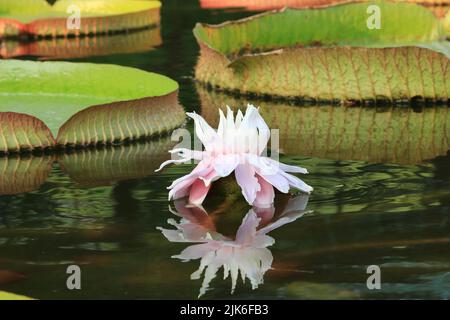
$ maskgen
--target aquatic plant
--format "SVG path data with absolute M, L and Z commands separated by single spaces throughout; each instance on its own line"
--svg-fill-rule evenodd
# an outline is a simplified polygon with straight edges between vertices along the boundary
M 260 14 L 242 20 L 226 22 L 218 25 L 196 24 L 194 34 L 200 46 L 200 54 L 195 72 L 196 79 L 217 89 L 244 94 L 266 95 L 285 98 L 293 98 L 306 101 L 349 102 L 379 101 L 402 102 L 419 99 L 447 103 L 450 90 L 449 43 L 445 41 L 445 32 L 442 23 L 426 8 L 414 4 L 383 2 L 372 2 L 340 5 L 321 9 L 288 9 Z M 380 27 L 369 24 L 367 9 L 371 5 L 379 8 Z
M 186 113 L 195 121 L 195 133 L 205 147 L 205 151 L 192 150 L 180 148 L 175 148 L 169 152 L 176 153 L 182 158 L 165 161 L 158 170 L 171 163 L 185 163 L 194 160 L 200 161 L 191 173 L 176 180 L 169 187 L 169 200 L 172 198 L 176 199 L 188 196 L 191 203 L 201 204 L 208 193 L 212 183 L 220 178 L 227 177 L 234 171 L 236 180 L 242 191 L 243 196 L 249 204 L 261 207 L 270 206 L 274 200 L 274 187 L 281 192 L 287 193 L 291 187 L 298 189 L 306 193 L 310 193 L 314 189 L 295 176 L 288 173 L 308 173 L 306 169 L 300 167 L 283 164 L 271 158 L 262 155 L 270 138 L 270 130 L 256 108 L 252 105 L 248 105 L 244 116 L 239 109 L 235 118 L 232 110 L 228 107 L 227 117 L 219 108 L 220 120 L 217 131 L 210 127 L 206 121 L 199 115 L 195 113 Z
M 0 5 L 0 38 L 35 37 L 48 37 L 90 35 L 124 31 L 135 29 L 140 29 L 159 24 L 161 3 L 159 1 L 99 0 L 86 1 L 82 0 L 59 0 L 53 6 L 44 0 L 1 0 Z M 79 26 L 74 23 L 74 27 L 69 26 L 73 19 L 79 19 Z
M 185 118 L 183 109 L 178 102 L 178 83 L 162 75 L 121 66 L 84 63 L 19 61 L 15 60 L 0 60 L 0 145 L 0 152 L 7 153 L 38 149 L 53 148 L 57 146 L 81 146 L 118 143 L 145 137 L 149 137 L 164 133 L 184 123 Z

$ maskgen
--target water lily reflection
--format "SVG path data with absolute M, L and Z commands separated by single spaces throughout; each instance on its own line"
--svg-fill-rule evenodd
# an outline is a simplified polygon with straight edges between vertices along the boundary
M 249 279 L 252 289 L 256 289 L 263 281 L 264 275 L 271 267 L 273 259 L 272 252 L 267 248 L 275 244 L 275 239 L 266 234 L 273 230 L 296 220 L 304 214 L 309 196 L 304 194 L 288 200 L 281 214 L 274 218 L 275 210 L 274 206 L 267 208 L 251 208 L 243 219 L 234 237 L 225 236 L 217 231 L 214 219 L 202 207 L 189 204 L 184 200 L 175 201 L 176 210 L 170 210 L 174 214 L 182 218 L 179 222 L 172 218 L 168 220 L 169 225 L 173 225 L 175 229 L 158 228 L 170 242 L 181 242 L 196 243 L 183 250 L 180 254 L 172 257 L 179 259 L 184 262 L 192 260 L 201 259 L 199 269 L 191 274 L 191 279 L 199 279 L 204 275 L 199 297 L 205 294 L 209 287 L 210 282 L 215 278 L 218 271 L 223 267 L 225 279 L 231 276 L 231 293 L 234 293 L 239 274 L 244 282 Z

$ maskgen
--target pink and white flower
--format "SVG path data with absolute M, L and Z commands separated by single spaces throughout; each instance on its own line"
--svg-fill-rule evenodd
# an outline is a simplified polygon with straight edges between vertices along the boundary
M 227 106 L 227 116 L 219 108 L 220 118 L 218 129 L 214 130 L 201 116 L 195 113 L 186 113 L 195 121 L 195 133 L 205 147 L 205 151 L 200 151 L 178 148 L 168 151 L 179 154 L 180 159 L 164 161 L 158 170 L 171 163 L 186 163 L 192 160 L 200 161 L 191 173 L 176 180 L 169 187 L 169 200 L 189 197 L 189 201 L 194 204 L 201 204 L 210 190 L 212 182 L 229 175 L 234 171 L 237 183 L 241 187 L 243 195 L 249 204 L 261 207 L 269 207 L 274 201 L 274 187 L 282 193 L 288 193 L 291 187 L 309 194 L 314 189 L 290 173 L 308 173 L 306 169 L 296 166 L 287 165 L 262 155 L 270 138 L 270 130 L 258 110 L 252 105 L 248 105 L 244 116 L 239 109 L 235 118 L 232 110 Z

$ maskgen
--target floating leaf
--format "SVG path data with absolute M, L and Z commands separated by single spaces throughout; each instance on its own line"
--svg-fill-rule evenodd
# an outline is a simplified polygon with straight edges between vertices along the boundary
M 1 0 L 0 5 L 0 37 L 37 36 L 49 36 L 54 37 L 61 36 L 98 34 L 136 29 L 140 29 L 159 24 L 161 3 L 157 1 L 97 0 L 88 1 L 84 0 L 59 0 L 52 7 L 44 0 Z M 68 19 L 78 14 L 81 19 L 79 28 L 68 28 Z
M 50 171 L 54 160 L 53 156 L 45 156 L 37 157 L 32 156 L 28 157 L 0 157 L 0 195 L 10 195 L 23 193 L 32 191 L 40 187 L 45 182 Z
M 0 300 L 33 300 L 35 299 L 25 296 L 24 296 L 17 294 L 4 291 L 0 291 Z
M 130 33 L 78 38 L 64 38 L 42 39 L 35 41 L 25 41 L 7 40 L 0 44 L 0 57 L 6 58 L 10 58 L 22 56 L 35 56 L 44 59 L 68 59 L 97 56 L 134 53 L 147 51 L 162 43 L 160 32 L 160 27 L 136 31 Z
M 277 12 L 271 12 L 236 21 L 214 26 L 199 23 L 193 30 L 201 49 L 195 75 L 199 81 L 224 90 L 235 91 L 244 94 L 254 93 L 287 98 L 294 97 L 306 100 L 333 101 L 402 100 L 422 99 L 447 102 L 450 90 L 449 43 L 441 41 L 445 34 L 442 24 L 427 9 L 414 4 L 382 2 L 342 5 L 321 9 L 288 9 Z M 368 29 L 367 24 L 367 8 L 371 3 L 380 7 L 382 19 L 382 29 Z
M 280 9 L 285 7 L 294 8 L 318 8 L 336 5 L 349 3 L 368 2 L 368 0 L 200 0 L 201 7 L 205 9 L 214 9 L 237 8 L 255 11 L 262 11 L 276 9 Z M 450 11 L 449 13 L 450 4 L 450 0 L 390 0 L 393 2 L 408 2 L 420 4 L 431 11 L 438 18 L 443 20 L 447 35 L 450 36 Z
M 184 123 L 184 112 L 177 99 L 178 83 L 164 76 L 135 69 L 112 65 L 100 65 L 85 63 L 16 61 L 14 60 L 2 60 L 0 64 L 0 114 L 5 123 L 11 123 L 1 132 L 0 139 L 4 152 L 47 147 L 53 146 L 51 138 L 42 123 L 46 125 L 55 137 L 59 129 L 56 141 L 57 145 L 83 145 L 106 144 L 156 135 L 170 130 Z M 23 114 L 43 120 L 31 119 Z M 46 140 L 43 133 L 47 133 Z
M 37 147 L 42 148 L 47 148 L 54 145 L 55 141 L 48 127 L 40 120 L 32 116 L 24 114 L 12 112 L 0 112 L 0 152 L 5 152 L 24 150 L 30 150 Z
M 416 112 L 411 108 L 388 106 L 390 107 L 351 107 L 326 105 L 314 106 L 298 106 L 280 102 L 260 101 L 252 99 L 236 98 L 226 94 L 206 90 L 201 86 L 197 86 L 201 104 L 202 115 L 213 127 L 218 125 L 218 117 L 217 106 L 229 105 L 236 109 L 250 103 L 260 105 L 260 112 L 271 128 L 279 129 L 280 145 L 281 151 L 286 154 L 310 156 L 321 158 L 344 160 L 361 160 L 371 162 L 414 164 L 446 154 L 450 147 L 450 112 L 448 107 L 442 106 L 428 107 Z
M 308 8 L 328 6 L 340 4 L 360 2 L 367 2 L 364 0 L 200 0 L 200 4 L 202 8 L 209 9 L 232 8 L 244 8 L 248 10 L 262 11 L 263 10 L 278 9 L 286 7 L 293 8 Z M 392 0 L 392 2 L 404 2 L 419 3 L 433 9 L 443 8 L 450 5 L 450 0 Z

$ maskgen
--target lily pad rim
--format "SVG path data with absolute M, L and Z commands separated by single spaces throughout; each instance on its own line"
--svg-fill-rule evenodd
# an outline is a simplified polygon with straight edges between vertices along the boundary
M 87 16 L 86 19 L 93 18 L 102 18 L 113 17 L 132 14 L 150 10 L 159 9 L 162 7 L 161 0 L 152 0 L 148 1 L 142 0 L 136 0 L 132 2 L 139 3 L 140 5 L 144 5 L 148 8 L 144 9 L 140 8 L 138 9 L 116 13 L 101 14 L 100 12 Z M 0 16 L 0 21 L 5 20 L 14 21 L 24 25 L 27 25 L 39 21 L 51 19 L 52 20 L 63 19 L 67 20 L 67 17 L 62 16 L 60 17 L 56 16 L 52 17 L 53 16 L 46 17 L 44 16 L 33 19 L 27 22 L 20 21 L 19 19 L 9 17 L 8 14 L 12 14 L 9 12 L 3 12 Z M 49 10 L 48 12 L 43 12 L 43 14 L 52 13 L 51 10 L 55 8 L 59 1 L 57 1 L 53 4 L 48 3 L 46 0 L 43 0 L 43 2 Z M 108 3 L 108 0 L 93 0 L 99 2 L 103 2 Z M 124 3 L 130 2 L 123 0 L 118 0 L 115 2 L 119 3 L 120 1 Z
M 237 61 L 246 58 L 279 54 L 285 49 L 306 48 L 333 48 L 338 46 L 342 47 L 357 48 L 385 48 L 408 47 L 420 47 L 435 51 L 436 51 L 428 45 L 435 43 L 440 43 L 447 44 L 450 48 L 450 41 L 446 39 L 445 32 L 442 31 L 441 39 L 426 43 L 416 42 L 418 43 L 407 43 L 403 44 L 395 43 L 384 43 L 378 46 L 362 45 L 345 45 L 323 46 L 316 46 L 312 45 L 308 46 L 299 45 L 295 46 L 282 46 L 265 51 L 261 51 L 256 53 L 250 53 L 238 54 L 235 58 L 231 59 L 218 48 L 213 46 L 199 36 L 198 31 L 205 28 L 214 29 L 220 29 L 232 25 L 237 25 L 244 24 L 262 17 L 279 14 L 289 10 L 290 11 L 318 10 L 356 4 L 351 0 L 346 1 L 346 2 L 334 4 L 325 4 L 321 5 L 296 8 L 286 6 L 280 9 L 274 9 L 255 14 L 250 16 L 235 20 L 228 20 L 218 24 L 214 24 L 199 22 L 196 23 L 193 29 L 193 33 L 196 40 L 200 46 L 204 46 L 225 58 L 228 62 L 228 66 L 232 66 Z M 419 7 L 429 7 L 416 3 L 407 3 L 405 4 Z M 441 23 L 439 28 L 443 29 L 443 24 Z M 402 4 L 406 3 L 400 2 Z

